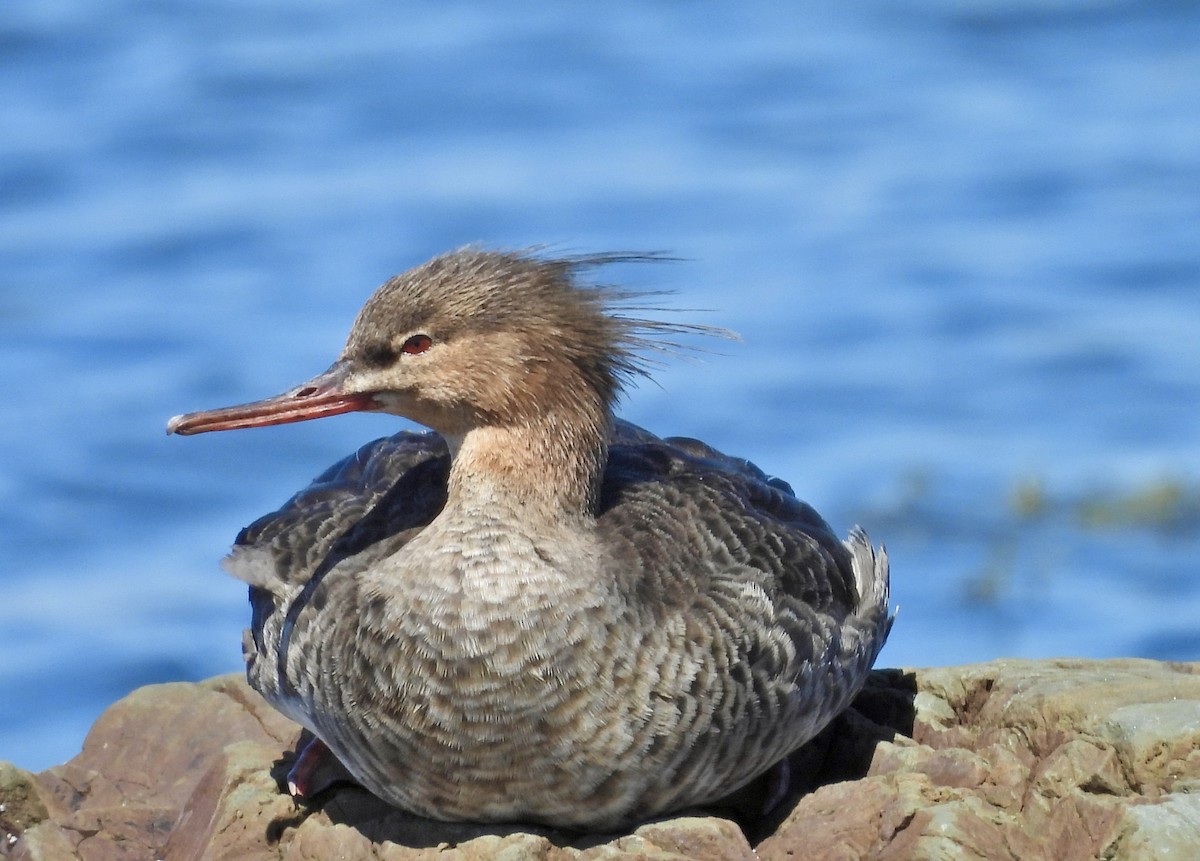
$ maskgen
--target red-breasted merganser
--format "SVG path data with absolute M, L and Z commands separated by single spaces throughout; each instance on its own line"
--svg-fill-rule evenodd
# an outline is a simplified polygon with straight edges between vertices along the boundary
M 627 317 L 630 294 L 582 284 L 582 272 L 618 256 L 561 259 L 467 247 L 442 256 L 384 283 L 360 311 L 341 356 L 329 370 L 284 394 L 255 403 L 174 417 L 167 431 L 186 434 L 277 424 L 364 410 L 403 415 L 434 430 L 377 440 L 327 471 L 282 507 L 243 530 L 225 565 L 249 586 L 254 617 L 243 641 L 250 683 L 281 711 L 309 729 L 364 788 L 405 810 L 441 820 L 533 822 L 578 829 L 609 829 L 721 798 L 760 775 L 822 729 L 858 693 L 890 629 L 888 559 L 856 528 L 845 542 L 784 483 L 694 440 L 657 437 L 612 415 L 622 382 L 645 369 L 638 353 L 660 335 L 689 327 Z M 325 747 L 301 754 L 298 784 Z

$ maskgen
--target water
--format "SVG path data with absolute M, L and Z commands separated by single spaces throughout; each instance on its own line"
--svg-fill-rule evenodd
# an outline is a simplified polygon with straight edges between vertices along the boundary
M 0 554 L 5 610 L 0 629 L 0 756 L 36 770 L 71 757 L 100 710 L 138 685 L 239 670 L 239 635 L 248 618 L 243 588 L 215 567 L 239 526 L 276 505 L 342 453 L 397 426 L 384 416 L 360 416 L 254 432 L 179 439 L 163 435 L 168 415 L 274 393 L 328 365 L 362 299 L 386 276 L 466 241 L 575 250 L 670 250 L 685 261 L 611 273 L 634 286 L 677 289 L 682 318 L 732 327 L 744 336 L 695 362 L 674 362 L 625 398 L 624 415 L 657 431 L 699 436 L 783 476 L 842 529 L 859 520 L 890 547 L 900 619 L 881 662 L 907 666 L 1050 654 L 1200 659 L 1196 518 L 1173 528 L 1080 528 L 1071 501 L 1200 477 L 1200 146 L 1200 8 L 1173 2 L 876 2 L 790 11 L 777 4 L 616 3 L 597 11 L 540 4 L 190 3 L 166 0 L 6 0 L 0 17 L 0 348 L 6 404 L 0 422 Z M 1021 520 L 1007 505 L 1014 483 L 1035 477 L 1047 491 L 1045 515 Z

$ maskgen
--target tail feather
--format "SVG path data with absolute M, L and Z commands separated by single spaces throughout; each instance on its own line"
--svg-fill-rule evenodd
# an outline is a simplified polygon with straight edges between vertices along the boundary
M 852 566 L 859 595 L 859 604 L 854 615 L 859 619 L 865 647 L 871 652 L 871 663 L 882 647 L 890 632 L 895 616 L 890 604 L 890 568 L 886 549 L 881 545 L 876 551 L 864 530 L 856 525 L 844 543 L 852 557 Z

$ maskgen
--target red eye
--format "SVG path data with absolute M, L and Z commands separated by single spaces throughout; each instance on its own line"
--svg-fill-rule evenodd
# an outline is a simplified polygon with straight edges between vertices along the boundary
M 402 352 L 407 354 L 414 355 L 423 353 L 431 347 L 433 342 L 429 336 L 424 334 L 418 334 L 410 337 L 405 341 L 401 348 Z

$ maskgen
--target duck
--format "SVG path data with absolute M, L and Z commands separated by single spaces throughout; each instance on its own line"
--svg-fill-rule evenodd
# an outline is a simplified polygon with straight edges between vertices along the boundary
M 844 540 L 785 482 L 695 439 L 661 437 L 614 416 L 615 405 L 628 382 L 649 374 L 653 349 L 673 350 L 673 337 L 709 328 L 638 317 L 645 294 L 596 283 L 592 272 L 637 255 L 548 256 L 543 251 L 463 247 L 387 280 L 362 306 L 340 355 L 328 370 L 273 398 L 172 417 L 167 432 L 182 435 L 265 426 L 364 411 L 401 416 L 427 428 L 378 439 L 331 467 L 281 507 L 241 530 L 224 567 L 250 587 L 251 623 L 243 642 L 248 682 L 268 701 L 314 736 L 294 767 L 289 788 L 299 797 L 334 768 L 396 808 L 433 820 L 485 823 L 534 823 L 579 831 L 607 831 L 715 802 L 766 774 L 843 712 L 863 686 L 892 625 L 887 555 L 856 526 Z

